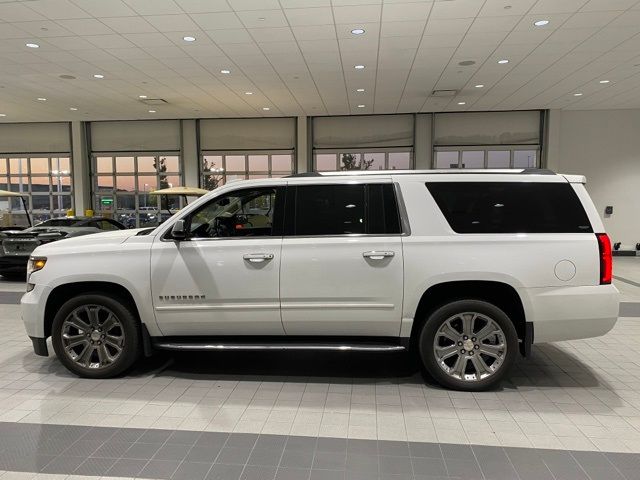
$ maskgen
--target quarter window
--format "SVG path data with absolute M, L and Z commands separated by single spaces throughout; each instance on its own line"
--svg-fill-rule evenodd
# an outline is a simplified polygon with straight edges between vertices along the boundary
M 593 232 L 591 225 L 579 199 L 569 183 L 485 182 L 433 182 L 426 185 L 452 229 L 458 233 L 578 233 Z

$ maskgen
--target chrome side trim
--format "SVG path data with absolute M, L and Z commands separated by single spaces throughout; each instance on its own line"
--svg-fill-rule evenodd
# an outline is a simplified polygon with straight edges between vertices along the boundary
M 196 311 L 219 310 L 244 310 L 267 309 L 277 309 L 281 306 L 277 303 L 266 303 L 264 304 L 217 304 L 219 305 L 211 304 L 198 304 L 194 305 L 190 304 L 182 305 L 177 305 L 159 306 L 155 307 L 155 311 Z
M 299 344 L 291 343 L 267 344 L 249 343 L 245 344 L 239 343 L 189 343 L 167 342 L 160 341 L 153 344 L 154 348 L 169 350 L 192 351 L 284 351 L 348 351 L 371 352 L 385 352 L 402 351 L 406 348 L 400 345 L 350 344 Z
M 396 305 L 392 304 L 357 303 L 300 303 L 297 302 L 293 303 L 282 303 L 280 307 L 282 309 L 324 309 L 328 308 L 337 309 L 394 309 Z

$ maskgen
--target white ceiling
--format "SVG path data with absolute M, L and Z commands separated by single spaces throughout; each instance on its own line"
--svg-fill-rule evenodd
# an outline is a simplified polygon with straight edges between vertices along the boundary
M 640 0 L 446 0 L 424 1 L 388 0 L 0 0 L 0 113 L 4 122 L 69 120 L 267 116 L 555 108 L 576 109 L 640 108 Z M 150 107 L 139 102 L 138 95 L 167 99 L 167 106 Z M 459 89 L 456 98 L 434 98 L 429 95 L 433 89 Z M 551 20 L 546 27 L 534 27 L 533 22 L 542 19 Z M 365 28 L 365 35 L 351 35 L 353 28 Z M 26 48 L 25 43 L 39 43 L 40 49 Z M 182 39 L 186 35 L 197 37 L 191 44 Z M 74 75 L 74 80 L 60 79 L 60 75 Z M 468 60 L 476 62 L 470 66 L 457 65 Z M 501 65 L 496 62 L 504 57 L 510 63 Z M 94 79 L 93 74 L 104 74 L 105 79 Z M 355 71 L 356 63 L 367 67 Z M 228 68 L 232 74 L 219 73 Z

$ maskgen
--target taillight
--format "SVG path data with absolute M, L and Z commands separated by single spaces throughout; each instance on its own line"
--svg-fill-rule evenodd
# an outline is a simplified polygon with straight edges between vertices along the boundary
M 598 241 L 600 264 L 600 285 L 611 284 L 612 280 L 612 254 L 611 241 L 606 233 L 598 233 L 596 236 Z

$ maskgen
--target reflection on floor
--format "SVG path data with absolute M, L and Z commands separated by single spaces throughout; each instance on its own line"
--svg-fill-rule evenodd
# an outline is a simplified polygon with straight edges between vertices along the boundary
M 632 478 L 640 469 L 640 455 L 580 456 L 579 451 L 640 453 L 640 318 L 623 317 L 613 331 L 602 338 L 535 346 L 532 358 L 518 361 L 511 378 L 499 391 L 474 394 L 441 390 L 402 354 L 374 355 L 344 353 L 159 354 L 142 362 L 126 377 L 104 381 L 81 380 L 67 373 L 53 357 L 43 358 L 34 355 L 19 318 L 19 307 L 12 303 L 0 305 L 0 423 L 0 471 L 43 469 L 58 456 L 77 457 L 70 451 L 63 455 L 47 435 L 70 431 L 65 448 L 85 435 L 122 435 L 128 439 L 122 442 L 115 437 L 95 439 L 93 452 L 78 454 L 82 459 L 61 460 L 60 474 L 134 476 L 144 469 L 151 458 L 125 457 L 120 444 L 111 454 L 86 462 L 105 443 L 154 443 L 139 440 L 148 431 L 168 431 L 163 438 L 189 438 L 190 448 L 165 448 L 170 458 L 152 457 L 167 468 L 154 474 L 151 465 L 144 475 L 160 478 L 237 478 L 243 471 L 245 478 L 379 478 L 348 467 L 349 462 L 375 464 L 380 478 L 424 478 L 422 464 L 432 465 L 431 474 L 447 478 L 586 478 Z M 311 468 L 315 463 L 290 472 L 293 466 L 246 463 L 246 457 L 243 464 L 218 462 L 212 452 L 204 463 L 187 457 L 200 438 L 218 438 L 214 433 L 257 448 L 257 433 L 268 443 L 275 437 L 276 449 L 296 448 L 314 450 L 313 458 L 331 457 L 341 468 Z M 629 315 L 640 315 L 640 287 L 616 279 Z M 616 259 L 616 274 L 640 284 L 640 259 Z M 378 455 L 377 459 L 348 460 L 350 451 L 322 452 L 320 445 L 349 445 L 348 440 L 369 452 L 351 452 L 356 455 Z M 544 462 L 544 476 L 530 476 L 516 465 L 520 454 Z M 7 437 L 15 434 L 36 440 L 30 455 L 10 456 L 14 444 Z M 442 456 L 389 455 L 387 449 L 436 449 Z M 0 282 L 0 291 L 17 292 L 24 287 L 20 283 Z M 237 467 L 220 477 L 214 462 Z M 569 464 L 581 473 L 561 475 L 561 465 Z M 491 477 L 488 465 L 495 456 L 497 472 Z M 204 472 L 181 477 L 176 460 L 185 472 Z M 509 468 L 516 468 L 519 476 L 511 477 Z M 0 301 L 13 302 L 7 293 Z M 22 460 L 30 468 L 18 468 Z M 406 457 L 402 461 L 385 457 Z M 445 471 L 437 470 L 444 461 Z M 86 427 L 111 427 L 103 430 Z M 67 429 L 58 426 L 82 426 Z

